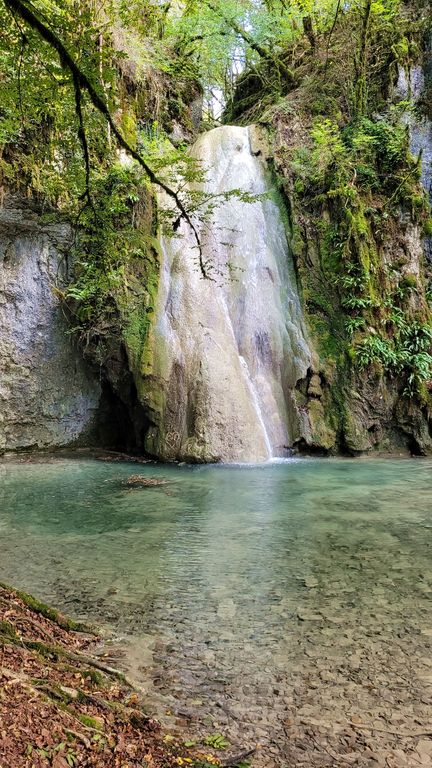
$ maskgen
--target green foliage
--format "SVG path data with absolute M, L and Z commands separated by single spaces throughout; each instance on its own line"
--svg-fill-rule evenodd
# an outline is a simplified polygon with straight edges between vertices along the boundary
M 218 98 L 225 102 L 233 98 L 237 84 L 247 72 L 254 73 L 259 72 L 263 87 L 276 94 L 286 87 L 285 63 L 298 44 L 302 44 L 304 37 L 303 19 L 309 18 L 314 35 L 324 41 L 332 28 L 336 14 L 341 8 L 337 0 L 293 0 L 289 3 L 283 0 L 188 0 L 185 4 L 167 15 L 165 32 L 167 40 L 172 39 L 179 55 L 173 63 L 176 74 L 193 72 L 202 82 L 210 115 L 222 110 L 215 102 Z M 357 4 L 353 5 L 352 15 L 358 23 Z M 382 13 L 375 2 L 378 17 Z
M 147 276 L 152 259 L 149 238 L 151 234 L 153 211 L 151 197 L 143 185 L 142 173 L 134 166 L 117 166 L 93 179 L 92 190 L 92 204 L 85 207 L 80 216 L 80 228 L 75 246 L 74 261 L 75 280 L 67 288 L 65 299 L 75 319 L 75 329 L 83 339 L 89 334 L 116 335 L 121 325 L 120 317 L 123 306 L 133 311 L 134 304 L 129 291 L 130 273 L 132 265 L 137 274 Z
M 403 319 L 396 327 L 396 333 L 391 337 L 382 337 L 378 335 L 369 335 L 365 337 L 356 349 L 356 358 L 360 368 L 364 368 L 379 363 L 385 372 L 391 375 L 403 376 L 406 382 L 405 394 L 411 396 L 420 392 L 422 384 L 432 378 L 432 324 L 416 321 L 408 322 Z
M 337 124 L 333 123 L 330 119 L 325 118 L 316 122 L 311 134 L 313 145 L 312 155 L 310 157 L 310 181 L 317 186 L 321 186 L 325 185 L 328 178 L 329 171 L 344 163 L 347 158 L 346 146 L 343 141 L 341 133 Z
M 375 119 L 363 118 L 349 122 L 346 126 L 341 126 L 328 118 L 322 118 L 316 121 L 311 133 L 312 151 L 300 150 L 294 161 L 294 169 L 297 174 L 297 183 L 302 185 L 302 191 L 309 197 L 320 194 L 335 198 L 342 198 L 350 204 L 350 209 L 354 210 L 361 191 L 378 191 L 390 197 L 393 206 L 412 198 L 414 187 L 418 195 L 418 163 L 411 155 L 409 147 L 409 136 L 405 128 L 393 114 L 389 112 L 386 118 Z M 426 201 L 422 198 L 423 207 Z
M 345 322 L 345 327 L 347 332 L 351 337 L 354 332 L 364 329 L 365 323 L 365 318 L 361 316 L 355 316 L 353 317 L 348 317 Z
M 79 198 L 85 189 L 86 177 L 81 143 L 78 136 L 78 124 L 73 85 L 70 77 L 63 69 L 57 53 L 34 31 L 9 13 L 1 2 L 0 17 L 2 36 L 0 44 L 0 66 L 2 73 L 0 80 L 0 175 L 6 183 L 24 193 L 39 196 L 45 204 L 76 210 Z M 77 25 L 75 3 L 71 1 L 59 5 L 50 4 L 50 23 L 72 52 L 75 58 L 96 83 L 103 82 L 103 90 L 114 95 L 113 85 L 115 77 L 111 47 L 106 40 L 103 47 L 95 46 L 94 41 L 99 27 L 101 34 L 106 30 L 103 14 L 99 17 L 90 4 L 81 6 Z M 109 138 L 103 119 L 84 102 L 82 108 L 90 154 L 96 158 L 110 155 Z M 110 101 L 110 107 L 116 108 L 116 101 Z M 107 13 L 111 13 L 107 2 Z
M 75 750 L 66 744 L 66 742 L 62 742 L 54 747 L 45 748 L 39 747 L 34 747 L 30 742 L 26 748 L 26 755 L 30 758 L 35 754 L 39 756 L 45 760 L 49 760 L 49 764 L 55 764 L 57 761 L 55 756 L 59 756 L 62 765 L 67 764 L 69 768 L 73 768 L 78 765 L 79 758 Z
M 6 637 L 13 640 L 19 640 L 18 636 L 12 624 L 4 620 L 0 620 L 0 636 Z
M 428 218 L 424 223 L 423 227 L 424 229 L 424 233 L 425 237 L 432 237 L 432 218 Z
M 215 768 L 215 764 L 218 765 L 219 763 L 213 759 L 211 760 L 206 759 L 202 760 L 194 760 L 193 764 L 193 768 Z M 251 762 L 248 760 L 242 760 L 236 764 L 232 764 L 232 768 L 251 768 Z
M 230 745 L 226 738 L 220 733 L 216 733 L 208 736 L 204 739 L 204 744 L 218 750 L 223 750 L 227 749 Z
M 320 290 L 306 291 L 307 306 L 312 315 L 323 313 L 334 328 L 346 360 L 361 369 L 373 364 L 385 375 L 399 375 L 406 383 L 406 395 L 420 392 L 423 383 L 431 378 L 431 327 L 426 313 L 421 319 L 413 318 L 408 298 L 420 289 L 419 279 L 415 274 L 401 272 L 401 265 L 397 264 L 386 270 L 380 250 L 381 245 L 397 228 L 401 208 L 407 210 L 414 220 L 420 221 L 428 215 L 428 207 L 418 181 L 418 165 L 409 150 L 409 136 L 394 112 L 389 111 L 387 115 L 374 120 L 366 117 L 354 120 L 342 126 L 326 117 L 316 121 L 311 132 L 312 151 L 299 150 L 294 157 L 293 168 L 296 177 L 294 187 L 299 206 L 315 221 L 319 240 L 320 262 L 323 278 Z M 336 348 L 331 354 L 334 359 L 338 353 Z
M 103 730 L 103 726 L 100 722 L 100 720 L 84 714 L 80 714 L 78 718 L 83 725 L 90 728 L 97 730 Z

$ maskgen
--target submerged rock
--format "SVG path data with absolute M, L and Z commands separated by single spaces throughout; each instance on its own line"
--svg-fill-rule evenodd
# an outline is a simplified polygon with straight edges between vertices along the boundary
M 160 478 L 153 477 L 149 477 L 138 475 L 132 475 L 123 483 L 126 487 L 133 488 L 144 488 L 164 486 L 168 484 L 168 481 Z

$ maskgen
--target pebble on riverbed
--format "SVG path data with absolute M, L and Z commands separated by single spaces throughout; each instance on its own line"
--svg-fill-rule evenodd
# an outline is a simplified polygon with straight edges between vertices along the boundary
M 123 485 L 129 488 L 144 488 L 164 486 L 168 484 L 168 481 L 160 478 L 152 477 L 148 477 L 140 475 L 132 475 L 124 481 Z

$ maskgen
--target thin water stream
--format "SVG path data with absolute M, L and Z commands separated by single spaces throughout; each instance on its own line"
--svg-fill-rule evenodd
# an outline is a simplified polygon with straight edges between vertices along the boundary
M 191 467 L 144 465 L 138 473 L 168 479 L 166 486 L 131 491 L 122 484 L 129 475 L 137 473 L 137 466 L 87 460 L 56 459 L 47 463 L 0 463 L 0 579 L 26 589 L 75 616 L 105 626 L 122 638 L 123 664 L 147 690 L 149 708 L 171 727 L 189 735 L 223 731 L 238 748 L 261 742 L 256 764 L 266 766 L 336 765 L 341 760 L 364 766 L 431 765 L 432 743 L 428 737 L 402 740 L 390 732 L 427 731 L 432 721 L 432 501 L 430 460 L 299 460 L 259 466 L 209 466 Z M 383 733 L 354 728 L 352 723 L 375 724 Z

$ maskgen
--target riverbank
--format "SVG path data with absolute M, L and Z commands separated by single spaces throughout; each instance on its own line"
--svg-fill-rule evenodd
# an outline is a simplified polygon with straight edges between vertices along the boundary
M 0 584 L 0 768 L 72 768 L 86 766 L 97 768 L 169 768 L 182 765 L 197 768 L 207 768 L 221 763 L 210 752 L 202 754 L 177 741 L 147 714 L 144 699 L 122 674 L 93 652 L 100 638 L 96 634 L 28 595 Z M 225 765 L 235 765 L 230 761 L 225 761 Z

